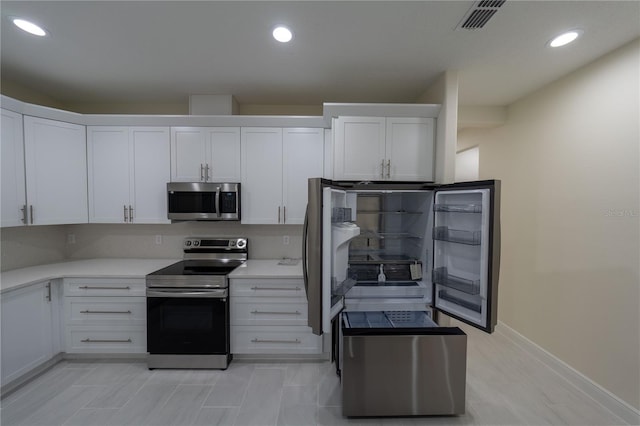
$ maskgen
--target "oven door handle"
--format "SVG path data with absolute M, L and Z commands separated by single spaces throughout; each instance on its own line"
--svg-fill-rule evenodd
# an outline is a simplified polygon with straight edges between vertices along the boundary
M 225 298 L 229 295 L 227 289 L 221 290 L 193 291 L 175 290 L 151 290 L 147 289 L 146 296 L 149 297 L 172 298 Z

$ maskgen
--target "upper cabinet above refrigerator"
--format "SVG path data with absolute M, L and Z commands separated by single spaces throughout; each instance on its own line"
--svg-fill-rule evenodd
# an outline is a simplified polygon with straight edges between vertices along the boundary
M 440 311 L 490 333 L 494 330 L 497 320 L 497 291 L 500 249 L 499 198 L 500 189 L 498 181 L 486 181 L 443 186 L 435 191 L 433 239 L 434 251 L 432 278 L 434 288 L 433 307 Z
M 334 180 L 366 181 L 434 181 L 434 136 L 435 120 L 431 118 L 389 117 L 356 117 L 341 116 L 333 121 L 334 162 Z

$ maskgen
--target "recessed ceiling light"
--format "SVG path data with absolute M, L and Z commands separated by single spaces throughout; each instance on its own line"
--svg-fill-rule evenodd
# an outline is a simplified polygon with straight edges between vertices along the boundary
M 44 36 L 48 33 L 45 30 L 36 24 L 27 20 L 20 18 L 13 18 L 12 21 L 17 27 L 33 35 L 40 36 Z
M 568 44 L 574 41 L 583 33 L 579 30 L 572 30 L 567 32 L 566 32 L 557 36 L 550 41 L 549 44 L 550 47 L 560 47 Z
M 278 41 L 284 43 L 291 41 L 291 40 L 293 36 L 291 31 L 286 27 L 282 26 L 277 26 L 273 31 L 273 37 Z

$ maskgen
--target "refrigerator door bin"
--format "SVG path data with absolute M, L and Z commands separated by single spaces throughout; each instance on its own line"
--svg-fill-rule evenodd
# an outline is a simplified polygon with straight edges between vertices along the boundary
M 451 229 L 445 226 L 440 226 L 433 229 L 433 237 L 434 240 L 449 242 L 454 243 L 472 245 L 481 245 L 481 231 L 470 231 Z
M 347 312 L 343 313 L 341 375 L 343 416 L 399 416 L 450 415 L 463 414 L 465 410 L 466 363 L 467 336 L 457 327 L 438 327 L 424 312 L 398 313 L 386 312 Z
M 462 213 L 482 213 L 482 204 L 434 204 L 434 211 L 437 212 Z
M 448 267 L 439 267 L 434 270 L 432 279 L 434 283 L 473 295 L 476 295 L 480 293 L 480 279 L 468 279 L 453 275 L 448 273 Z

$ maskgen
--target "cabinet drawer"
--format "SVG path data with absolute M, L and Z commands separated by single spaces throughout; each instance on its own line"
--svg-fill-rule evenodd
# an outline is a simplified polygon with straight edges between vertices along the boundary
M 64 279 L 64 296 L 145 296 L 146 291 L 145 278 L 139 279 Z
M 313 334 L 310 328 L 305 326 L 233 326 L 231 329 L 231 351 L 235 354 L 318 354 L 322 353 L 322 338 Z
M 307 301 L 295 299 L 291 302 L 284 302 L 278 298 L 259 298 L 240 297 L 232 299 L 231 308 L 231 325 L 298 325 L 307 326 Z
M 143 326 L 68 326 L 66 329 L 66 353 L 146 353 L 146 328 Z
M 74 324 L 79 325 L 86 324 L 137 325 L 144 325 L 146 322 L 146 299 L 142 297 L 66 297 L 64 302 L 65 308 L 65 316 L 67 324 Z
M 230 285 L 230 292 L 231 296 L 245 296 L 260 297 L 264 296 L 283 297 L 297 297 L 306 299 L 305 287 L 303 281 L 298 279 L 280 279 L 276 280 L 231 280 Z

